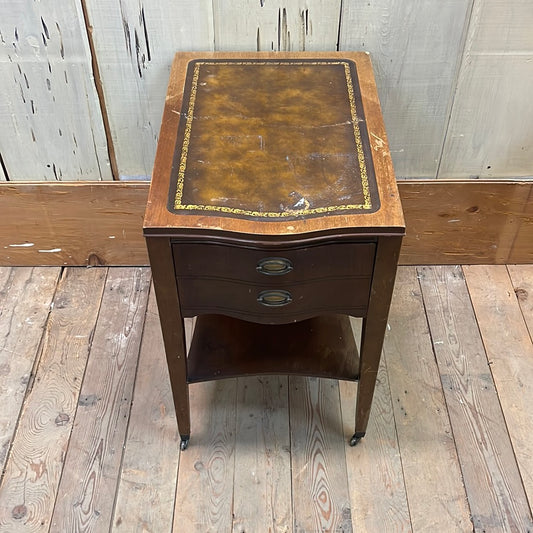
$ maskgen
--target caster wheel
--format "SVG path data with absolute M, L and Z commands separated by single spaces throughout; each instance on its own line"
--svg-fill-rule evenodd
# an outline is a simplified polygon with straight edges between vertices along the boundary
M 188 436 L 182 436 L 181 439 L 180 446 L 180 450 L 182 451 L 186 450 L 189 444 L 190 438 L 190 436 L 186 435 Z
M 362 433 L 355 433 L 352 437 L 349 442 L 349 445 L 352 447 L 356 446 L 361 440 L 364 436 L 366 434 Z

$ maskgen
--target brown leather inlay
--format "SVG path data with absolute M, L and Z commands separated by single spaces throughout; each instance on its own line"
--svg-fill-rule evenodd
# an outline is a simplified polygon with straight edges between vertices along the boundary
M 174 212 L 198 212 L 213 211 L 231 216 L 269 219 L 355 212 L 373 212 L 380 208 L 355 68 L 351 61 L 337 60 L 196 60 L 189 64 L 174 163 L 169 202 L 169 209 Z

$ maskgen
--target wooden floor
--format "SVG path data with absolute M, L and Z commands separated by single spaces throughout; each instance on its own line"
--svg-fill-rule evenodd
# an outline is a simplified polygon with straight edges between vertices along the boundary
M 181 454 L 149 269 L 143 268 L 2 268 L 0 277 L 0 531 L 191 532 L 394 532 L 533 531 L 531 508 L 533 494 L 533 265 L 529 266 L 403 267 L 399 271 L 368 435 L 353 449 L 346 444 L 353 431 L 355 384 L 328 380 L 276 377 L 235 379 L 190 386 L 193 428 L 190 448 Z

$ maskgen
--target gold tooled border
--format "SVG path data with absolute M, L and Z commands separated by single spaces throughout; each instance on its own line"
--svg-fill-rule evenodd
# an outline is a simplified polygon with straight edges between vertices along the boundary
M 187 111 L 183 142 L 179 165 L 174 206 L 174 210 L 192 210 L 215 211 L 247 216 L 272 218 L 291 217 L 302 215 L 321 214 L 346 210 L 369 210 L 373 207 L 370 194 L 367 170 L 363 148 L 356 107 L 353 83 L 349 63 L 345 61 L 288 61 L 284 62 L 272 61 L 253 61 L 196 61 L 194 67 Z M 222 206 L 208 205 L 194 205 L 181 203 L 183 192 L 189 145 L 201 65 L 251 65 L 257 65 L 335 65 L 340 65 L 344 67 L 349 102 L 360 171 L 364 204 L 359 204 L 330 206 L 308 209 L 289 210 L 281 212 L 262 212 Z

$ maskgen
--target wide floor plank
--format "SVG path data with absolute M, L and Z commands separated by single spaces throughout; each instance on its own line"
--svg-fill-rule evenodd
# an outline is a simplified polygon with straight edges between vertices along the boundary
M 392 402 L 385 360 L 381 359 L 367 433 L 358 445 L 352 448 L 345 439 L 346 461 L 353 522 L 355 531 L 364 531 L 370 533 L 380 533 L 385 531 L 406 532 L 411 531 L 411 525 L 401 460 L 396 432 Z M 351 436 L 354 429 L 357 384 L 341 380 L 339 383 L 344 435 Z M 361 326 L 360 321 L 352 319 L 355 335 L 359 339 Z
M 173 511 L 179 459 L 179 437 L 156 302 L 153 287 L 149 299 L 139 359 L 135 389 L 117 495 L 117 499 L 111 531 L 130 533 L 152 531 L 160 533 L 170 533 L 172 529 Z
M 41 344 L 41 354 L 32 389 L 27 395 L 0 490 L 0 531 L 12 532 L 48 531 L 66 451 L 76 410 L 76 406 L 91 344 L 93 332 L 99 312 L 102 292 L 108 269 L 95 269 L 69 268 L 64 271 L 58 286 Z
M 388 371 L 395 418 L 413 532 L 442 531 L 468 531 L 472 529 L 468 504 L 442 389 L 437 365 L 435 360 L 416 271 L 414 267 L 399 268 L 389 319 L 389 326 L 384 345 L 384 352 Z
M 533 265 L 509 265 L 507 267 L 513 286 L 514 290 L 531 338 L 533 343 Z
M 102 308 L 95 331 L 89 360 L 78 403 L 74 426 L 65 461 L 65 467 L 59 488 L 50 531 L 55 532 L 78 531 L 107 531 L 111 521 L 119 471 L 132 398 L 134 381 L 150 283 L 150 271 L 146 268 L 114 268 L 109 270 L 102 301 Z
M 174 514 L 174 532 L 202 533 L 229 532 L 232 528 L 232 503 L 235 463 L 236 405 L 236 379 L 223 380 L 190 385 L 191 422 L 192 434 L 188 449 L 180 455 L 179 473 Z
M 334 380 L 314 378 L 290 377 L 289 382 L 293 500 L 294 533 L 308 533 L 318 531 L 353 532 L 346 467 L 345 448 L 345 437 L 342 432 L 342 423 L 340 409 L 338 382 Z
M 0 371 L 1 378 L 0 389 L 0 460 L 0 472 L 3 472 L 6 460 L 26 391 L 32 377 L 32 369 L 37 361 L 38 349 L 50 309 L 60 272 L 60 268 L 33 268 L 29 267 L 17 268 L 1 267 L 0 272 Z
M 521 482 L 520 476 L 479 331 L 477 325 L 462 271 L 460 267 L 420 267 L 418 271 L 435 351 L 469 502 L 475 530 L 480 532 L 499 531 L 526 531 L 533 526 L 528 501 Z
M 286 533 L 292 529 L 292 510 L 291 499 L 287 497 L 291 493 L 290 456 L 290 438 L 288 408 L 288 378 L 277 376 L 263 376 L 237 379 L 237 423 L 233 504 L 233 533 L 259 532 Z
M 530 385 L 533 381 L 533 345 L 510 279 L 506 267 L 502 266 L 473 266 L 463 267 L 469 291 L 491 368 L 492 373 L 526 492 L 529 502 L 533 502 L 533 440 L 531 436 L 533 425 L 533 389 Z

